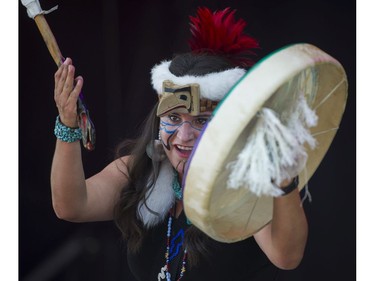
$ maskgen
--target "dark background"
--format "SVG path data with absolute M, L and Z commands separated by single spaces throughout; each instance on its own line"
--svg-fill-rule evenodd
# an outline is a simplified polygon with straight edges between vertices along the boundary
M 82 152 L 87 176 L 96 173 L 112 160 L 114 145 L 123 138 L 134 136 L 138 126 L 157 99 L 149 83 L 151 67 L 163 59 L 169 59 L 174 52 L 188 51 L 186 41 L 189 36 L 188 15 L 195 14 L 197 5 L 205 5 L 215 10 L 229 6 L 238 10 L 236 15 L 245 19 L 248 24 L 246 31 L 259 40 L 261 45 L 258 59 L 290 43 L 304 42 L 314 44 L 340 61 L 346 70 L 349 82 L 349 93 L 347 107 L 339 130 L 324 160 L 308 185 L 314 201 L 304 204 L 309 223 L 309 238 L 304 259 L 298 270 L 282 272 L 281 280 L 355 280 L 356 270 L 355 214 L 356 204 L 355 153 L 356 26 L 356 4 L 354 0 L 283 1 L 269 0 L 259 1 L 137 0 L 76 0 L 42 1 L 41 5 L 46 10 L 59 3 L 59 9 L 46 17 L 64 56 L 72 57 L 78 73 L 85 78 L 84 94 L 97 130 L 97 149 L 93 152 Z M 19 13 L 19 279 L 28 281 L 61 280 L 131 280 L 126 263 L 125 245 L 112 222 L 75 224 L 59 220 L 52 210 L 49 180 L 51 163 L 55 142 L 53 131 L 57 111 L 53 100 L 54 74 L 56 67 L 33 21 L 27 17 L 26 10 L 20 3 Z

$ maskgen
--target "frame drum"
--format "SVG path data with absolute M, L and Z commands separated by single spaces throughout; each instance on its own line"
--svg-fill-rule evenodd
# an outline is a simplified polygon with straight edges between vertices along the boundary
M 231 189 L 226 186 L 230 172 L 227 165 L 235 160 L 251 135 L 259 110 L 263 108 L 269 108 L 281 116 L 286 112 L 290 111 L 301 90 L 309 106 L 314 111 L 318 118 L 317 126 L 310 128 L 310 132 L 317 142 L 316 148 L 312 150 L 306 146 L 308 156 L 305 168 L 299 175 L 299 191 L 303 188 L 323 159 L 333 140 L 338 129 L 345 108 L 347 97 L 347 80 L 345 72 L 341 64 L 335 59 L 313 45 L 307 44 L 295 44 L 280 49 L 266 57 L 253 66 L 230 91 L 212 114 L 212 118 L 205 128 L 197 141 L 192 154 L 187 164 L 183 182 L 184 196 L 184 208 L 186 215 L 191 222 L 202 231 L 215 240 L 228 243 L 242 240 L 251 236 L 272 220 L 273 204 L 273 196 L 258 196 L 246 188 Z

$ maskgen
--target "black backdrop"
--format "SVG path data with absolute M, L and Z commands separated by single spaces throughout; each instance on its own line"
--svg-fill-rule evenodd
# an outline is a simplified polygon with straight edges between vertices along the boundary
M 247 32 L 260 40 L 261 48 L 258 53 L 259 58 L 290 43 L 305 42 L 314 44 L 339 60 L 347 71 L 349 83 L 349 98 L 340 129 L 326 157 L 309 183 L 309 188 L 314 201 L 304 204 L 309 223 L 309 238 L 303 262 L 297 270 L 283 272 L 280 280 L 355 280 L 356 261 L 355 252 L 355 204 L 356 200 L 355 157 L 355 100 L 356 2 L 352 0 L 323 0 L 309 1 L 287 0 L 244 1 L 150 0 L 137 1 L 97 0 L 42 0 L 41 5 L 46 10 L 59 3 L 59 9 L 46 17 L 56 37 L 63 55 L 73 58 L 78 73 L 85 77 L 84 94 L 97 130 L 97 149 L 93 152 L 82 152 L 87 176 L 97 172 L 112 160 L 114 146 L 121 138 L 133 136 L 141 122 L 156 100 L 149 82 L 151 67 L 160 60 L 170 58 L 172 53 L 187 50 L 188 26 L 188 15 L 194 13 L 198 5 L 205 5 L 213 9 L 220 9 L 229 6 L 238 10 L 237 15 L 248 21 Z M 112 222 L 75 224 L 59 220 L 52 211 L 49 181 L 50 166 L 55 142 L 53 133 L 54 121 L 57 114 L 53 99 L 53 76 L 56 68 L 33 21 L 27 17 L 25 8 L 20 4 L 19 11 L 19 272 L 20 280 L 66 280 L 131 280 L 126 264 L 125 244 L 121 241 L 119 233 Z

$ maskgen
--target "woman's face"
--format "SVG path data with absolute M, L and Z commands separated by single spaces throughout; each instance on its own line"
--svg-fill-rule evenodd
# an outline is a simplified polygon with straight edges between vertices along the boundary
M 173 166 L 177 171 L 181 177 L 183 175 L 185 164 L 190 156 L 194 145 L 204 126 L 210 118 L 212 112 L 203 112 L 197 116 L 192 116 L 189 114 L 179 113 L 175 111 L 172 111 L 160 117 L 160 136 L 167 156 Z

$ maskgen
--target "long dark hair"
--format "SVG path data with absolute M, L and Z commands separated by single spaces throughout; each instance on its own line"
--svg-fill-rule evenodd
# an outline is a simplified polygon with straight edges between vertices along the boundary
M 137 213 L 138 203 L 145 198 L 147 189 L 154 183 L 157 177 L 159 169 L 159 162 L 151 160 L 146 153 L 146 147 L 148 143 L 156 138 L 158 134 L 159 119 L 156 115 L 156 105 L 142 125 L 143 128 L 139 136 L 133 140 L 125 140 L 117 146 L 115 158 L 119 159 L 123 156 L 130 155 L 131 157 L 129 162 L 125 164 L 128 172 L 128 184 L 122 188 L 119 200 L 116 205 L 114 211 L 114 221 L 122 233 L 123 237 L 127 240 L 129 250 L 134 252 L 138 250 L 141 245 L 144 234 L 144 229 L 142 223 L 138 220 Z
M 116 157 L 120 158 L 126 154 L 131 155 L 131 161 L 127 164 L 128 174 L 128 183 L 123 189 L 119 200 L 114 210 L 114 220 L 127 242 L 128 250 L 135 253 L 139 250 L 146 233 L 145 229 L 137 216 L 137 210 L 139 202 L 145 200 L 146 192 L 154 183 L 158 175 L 159 169 L 159 162 L 154 161 L 149 158 L 146 153 L 146 147 L 149 142 L 157 138 L 160 119 L 156 115 L 156 105 L 143 124 L 143 129 L 140 135 L 137 139 L 132 141 L 128 140 L 120 143 L 116 151 Z M 179 76 L 190 75 L 201 76 L 209 73 L 222 71 L 234 67 L 231 62 L 221 57 L 209 55 L 187 53 L 175 56 L 172 61 L 169 69 L 174 75 Z M 185 243 L 189 251 L 188 257 L 190 266 L 196 264 L 201 256 L 207 256 L 208 252 L 209 238 L 194 226 L 190 226 L 185 234 Z

